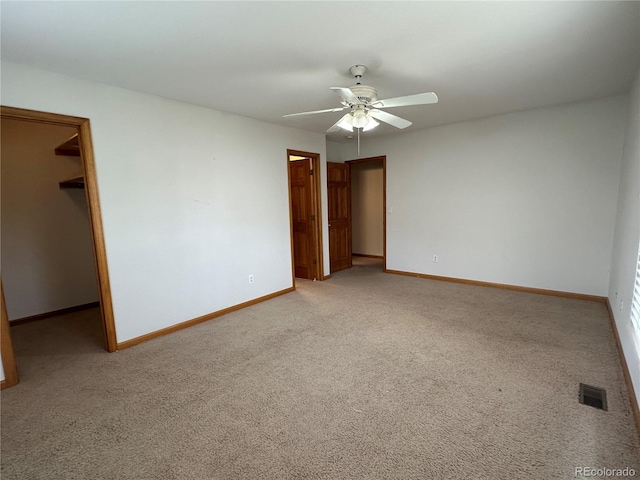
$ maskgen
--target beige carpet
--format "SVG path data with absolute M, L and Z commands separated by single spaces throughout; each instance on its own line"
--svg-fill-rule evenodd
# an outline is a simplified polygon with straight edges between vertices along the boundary
M 271 479 L 288 478 L 367 479 L 573 479 L 576 467 L 634 468 L 640 477 L 640 449 L 606 310 L 602 304 L 383 274 L 374 261 L 358 259 L 359 264 L 325 282 L 299 282 L 296 292 L 112 355 L 102 350 L 95 310 L 12 327 L 22 384 L 2 393 L 2 479 Z M 607 389 L 609 412 L 578 404 L 580 381 Z

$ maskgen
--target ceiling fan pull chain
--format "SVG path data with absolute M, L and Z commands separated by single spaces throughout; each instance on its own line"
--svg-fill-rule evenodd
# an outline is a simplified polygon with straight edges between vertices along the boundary
M 361 128 L 357 128 L 357 156 L 360 157 L 360 134 Z

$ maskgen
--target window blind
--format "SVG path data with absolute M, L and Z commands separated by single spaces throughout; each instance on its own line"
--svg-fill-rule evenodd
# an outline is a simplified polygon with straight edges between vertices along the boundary
M 637 264 L 636 267 L 635 280 L 633 293 L 631 303 L 631 323 L 634 328 L 636 336 L 636 340 L 640 341 L 640 251 L 639 251 Z

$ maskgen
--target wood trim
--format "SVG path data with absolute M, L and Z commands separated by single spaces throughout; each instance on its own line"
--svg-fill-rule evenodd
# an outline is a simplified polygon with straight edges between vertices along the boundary
M 383 270 L 386 271 L 387 263 L 387 205 L 386 197 L 387 189 L 386 157 L 386 155 L 351 160 L 344 162 L 351 165 L 356 164 L 379 162 L 382 162 L 383 176 L 383 254 L 381 258 L 383 259 Z
M 472 285 L 510 290 L 528 293 L 532 293 L 559 297 L 605 303 L 607 297 L 560 291 L 543 289 L 505 284 L 464 279 L 452 277 L 441 276 L 385 269 L 385 273 L 442 281 Z
M 383 270 L 386 270 L 387 266 L 387 203 L 386 199 L 387 195 L 387 179 L 386 160 L 386 156 L 382 156 L 383 168 Z
M 0 315 L 0 345 L 2 362 L 5 378 L 0 385 L 0 389 L 9 388 L 19 383 L 19 378 L 16 365 L 14 352 L 11 337 L 5 300 L 1 279 L 0 280 L 0 294 L 1 298 Z
M 628 366 L 622 347 L 614 315 L 609 299 L 607 297 L 605 302 L 609 315 L 610 322 L 613 332 L 618 353 L 629 397 L 630 404 L 632 409 L 638 434 L 638 438 L 640 439 L 640 409 L 635 391 L 630 374 Z
M 122 342 L 118 344 L 117 349 L 120 350 L 128 348 L 153 339 L 162 336 L 193 326 L 224 315 L 274 298 L 291 292 L 295 291 L 295 286 L 287 288 L 228 308 L 227 308 L 176 324 L 169 327 Z
M 9 321 L 9 325 L 12 327 L 14 326 L 50 318 L 56 316 L 88 309 L 99 307 L 100 303 L 96 301 L 88 303 L 43 313 L 29 316 Z
M 291 193 L 291 181 L 289 167 L 290 157 L 294 156 L 311 159 L 314 178 L 312 182 L 312 209 L 317 220 L 314 230 L 314 237 L 316 249 L 315 256 L 317 260 L 315 275 L 316 280 L 325 280 L 324 271 L 322 225 L 321 192 L 321 169 L 320 154 L 290 149 L 287 149 L 287 185 L 289 196 L 290 241 L 291 244 L 292 282 L 295 287 L 295 266 L 293 240 Z
M 323 280 L 327 280 L 331 278 L 331 274 L 327 275 L 326 275 L 321 279 Z
M 113 309 L 107 258 L 97 180 L 90 127 L 90 122 L 87 118 L 79 127 L 79 140 L 81 156 L 85 180 L 85 192 L 89 209 L 89 216 L 92 233 L 94 256 L 96 265 L 99 289 L 100 304 L 102 312 L 103 324 L 106 347 L 107 351 L 112 352 L 117 351 L 117 339 Z
M 364 254 L 356 253 L 352 253 L 352 256 L 364 257 L 368 258 L 383 259 L 384 259 L 384 256 L 376 255 Z
M 40 123 L 63 126 L 79 126 L 88 119 L 85 118 L 65 115 L 44 112 L 26 109 L 4 106 L 0 106 L 0 115 L 4 118 L 18 120 L 23 120 Z
M 322 213 L 321 190 L 321 165 L 320 156 L 319 154 L 312 159 L 314 172 L 314 206 L 315 214 L 317 219 L 316 224 L 316 230 L 317 266 L 317 279 L 321 281 L 325 279 L 324 270 L 323 230 L 322 227 L 323 220 Z
M 289 161 L 290 163 L 290 157 L 289 150 L 287 150 L 287 161 L 286 165 L 287 177 L 287 191 L 288 195 L 289 215 L 290 239 L 291 266 L 292 284 L 292 288 L 296 289 L 295 288 L 295 265 L 294 244 L 293 221 L 292 197 L 291 190 L 291 175 Z
M 104 236 L 98 189 L 89 118 L 84 118 L 10 107 L 0 106 L 0 114 L 2 118 L 65 126 L 75 126 L 78 130 L 79 145 L 85 181 L 85 193 L 87 200 L 93 244 L 93 249 L 96 266 L 106 350 L 113 353 L 117 348 L 117 341 L 111 294 Z
M 371 157 L 355 159 L 345 161 L 344 163 L 351 164 L 358 164 L 376 162 L 382 161 L 387 157 L 385 156 L 377 156 L 375 157 Z

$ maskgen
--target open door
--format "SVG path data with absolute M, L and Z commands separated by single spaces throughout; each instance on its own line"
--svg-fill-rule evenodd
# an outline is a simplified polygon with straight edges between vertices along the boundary
M 294 283 L 296 278 L 302 278 L 312 280 L 324 280 L 323 266 L 320 189 L 320 154 L 287 149 L 289 184 L 292 259 Z
M 329 245 L 331 273 L 352 267 L 351 210 L 350 172 L 348 164 L 327 162 L 327 186 L 329 218 Z

